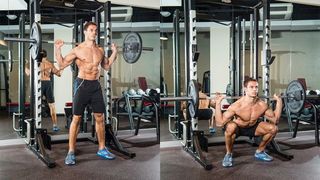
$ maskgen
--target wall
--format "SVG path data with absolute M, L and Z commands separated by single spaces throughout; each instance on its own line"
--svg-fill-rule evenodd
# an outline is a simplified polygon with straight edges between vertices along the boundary
M 197 66 L 198 70 L 198 81 L 202 83 L 203 73 L 209 70 L 210 68 L 210 36 L 209 32 L 198 32 L 197 35 L 197 40 L 198 50 L 200 53 Z M 169 95 L 174 93 L 173 76 L 174 78 L 173 71 L 173 53 L 172 36 L 170 35 L 167 41 L 162 41 L 162 50 L 163 50 L 162 54 L 163 58 L 162 58 L 161 62 L 164 68 L 163 69 L 163 74 L 164 80 L 167 85 Z M 180 58 L 181 88 L 183 93 L 185 91 L 184 88 L 185 81 L 184 83 L 185 71 L 185 58 L 184 53 L 185 55 L 184 40 L 184 36 L 182 33 L 180 36 Z
M 306 78 L 307 89 L 320 89 L 320 83 L 318 78 L 313 78 L 320 76 L 320 72 L 318 70 L 320 67 L 320 31 L 272 31 L 271 45 L 272 55 L 277 57 L 270 68 L 270 78 L 271 82 L 270 86 L 270 94 L 284 92 L 289 82 L 298 78 Z M 209 67 L 209 60 L 210 50 L 214 52 L 218 48 L 227 49 L 228 44 L 222 45 L 220 40 L 216 40 L 210 44 L 207 32 L 197 32 L 197 39 L 200 54 L 198 65 L 198 79 L 202 81 L 203 72 L 205 71 L 206 67 Z M 173 94 L 173 85 L 172 44 L 172 39 L 169 35 L 169 40 L 162 43 L 163 54 L 162 64 L 164 68 L 163 75 L 168 87 L 169 94 Z M 180 50 L 181 54 L 181 83 L 182 91 L 183 93 L 184 81 L 184 38 L 181 34 L 181 46 Z M 259 77 L 263 77 L 262 71 L 261 62 L 262 39 L 259 39 L 259 62 L 258 66 L 259 70 Z M 223 77 L 229 77 L 229 68 L 223 63 L 223 67 L 218 69 L 220 73 L 225 74 Z M 250 66 L 249 63 L 249 53 L 246 49 L 246 70 L 245 74 L 249 75 Z M 262 79 L 259 78 L 260 88 L 260 95 L 262 92 L 261 88 L 262 86 Z M 225 91 L 222 87 L 216 90 L 224 92 Z M 218 81 L 218 79 L 213 79 L 210 81 Z M 222 67 L 218 63 L 216 67 Z M 247 44 L 249 37 L 247 34 Z M 212 47 L 212 45 L 216 45 L 218 47 Z M 220 53 L 229 56 L 226 51 L 226 54 Z M 214 86 L 211 82 L 213 86 L 213 93 L 214 91 Z M 225 87 L 224 84 L 221 86 Z
M 271 67 L 271 73 L 272 87 L 275 92 L 284 92 L 286 87 L 289 82 L 298 78 L 306 78 L 307 89 L 320 89 L 320 82 L 319 78 L 320 74 L 319 70 L 320 68 L 320 31 L 289 31 L 285 32 L 281 32 L 279 38 L 272 38 L 271 43 L 272 55 L 277 57 Z
M 112 76 L 113 96 L 121 96 L 122 92 L 130 88 L 137 89 L 139 88 L 138 81 L 138 77 L 146 77 L 147 85 L 148 83 L 148 88 L 160 88 L 160 49 L 159 32 L 141 32 L 140 35 L 142 39 L 142 43 L 143 47 L 153 47 L 153 51 L 143 51 L 139 59 L 136 63 L 132 64 L 128 64 L 123 58 L 122 54 L 120 53 L 116 61 L 112 67 Z M 123 40 L 128 33 L 118 33 L 117 35 L 113 36 L 113 40 L 118 46 L 122 46 Z
M 160 49 L 159 32 L 142 32 L 140 33 L 144 47 L 153 47 L 154 51 L 143 51 L 138 61 L 133 64 L 126 63 L 123 58 L 121 52 L 119 53 L 118 58 L 112 67 L 113 96 L 121 96 L 123 91 L 131 88 L 138 89 L 138 77 L 146 77 L 147 83 L 149 88 L 160 88 Z M 72 102 L 72 72 L 70 67 L 67 67 L 63 72 L 61 77 L 54 76 L 54 92 L 56 103 L 57 113 L 59 114 L 64 113 L 64 107 L 66 102 Z M 12 102 L 18 102 L 18 67 L 19 67 L 17 62 L 14 63 L 13 70 L 10 74 L 9 83 L 9 95 Z M 54 34 L 43 34 L 43 39 L 48 40 L 57 39 L 62 39 L 67 42 L 72 42 L 72 29 L 59 26 L 54 29 Z M 118 46 L 122 46 L 123 40 L 127 33 L 114 32 L 113 40 Z M 54 45 L 43 43 L 43 48 L 47 50 L 48 58 L 52 60 L 54 59 Z M 12 43 L 13 59 L 18 59 L 18 43 Z M 26 75 L 26 101 L 29 102 L 30 90 L 29 80 Z M 71 45 L 65 45 L 62 49 L 62 55 L 64 56 L 72 49 Z M 6 56 L 8 54 L 6 48 L 1 48 L 0 53 Z M 29 59 L 28 43 L 26 46 L 26 59 Z

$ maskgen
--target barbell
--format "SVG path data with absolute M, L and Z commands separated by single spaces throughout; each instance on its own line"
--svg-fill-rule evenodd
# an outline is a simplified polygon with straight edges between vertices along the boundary
M 123 42 L 123 46 L 119 46 L 119 48 L 122 48 L 123 56 L 125 61 L 130 64 L 134 63 L 139 59 L 142 52 L 143 51 L 153 51 L 153 47 L 142 47 L 142 41 L 141 37 L 138 33 L 134 32 L 129 32 L 125 37 Z M 4 40 L 7 41 L 30 43 L 30 47 L 29 48 L 32 59 L 39 59 L 40 57 L 40 53 L 42 49 L 41 44 L 44 43 L 54 44 L 54 41 L 42 40 L 41 33 L 41 28 L 39 24 L 40 23 L 34 22 L 30 31 L 30 38 L 19 38 L 5 37 Z M 77 45 L 80 43 L 70 42 L 64 42 L 64 44 Z M 109 46 L 105 46 L 103 47 L 107 47 Z
M 296 113 L 300 112 L 304 105 L 306 97 L 306 94 L 303 86 L 299 81 L 295 80 L 294 80 L 289 83 L 284 95 L 280 97 L 283 98 L 290 112 L 295 113 Z M 204 99 L 205 99 L 209 100 L 214 98 L 215 97 L 199 98 L 199 90 L 197 82 L 195 80 L 191 80 L 189 83 L 188 88 L 188 96 L 180 97 L 164 97 L 160 98 L 160 101 L 188 101 L 188 109 L 191 117 L 196 118 L 198 115 L 199 104 L 199 100 Z M 225 96 L 224 99 L 237 99 L 241 98 L 241 96 Z M 259 98 L 266 99 L 270 99 L 274 96 L 259 96 Z M 320 98 L 319 96 L 311 97 L 310 95 L 310 98 Z

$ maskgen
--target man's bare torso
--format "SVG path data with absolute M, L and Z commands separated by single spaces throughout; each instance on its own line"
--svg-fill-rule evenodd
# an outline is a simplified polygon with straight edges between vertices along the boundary
M 256 102 L 246 102 L 243 96 L 242 98 L 235 102 L 229 109 L 235 112 L 235 119 L 233 120 L 238 126 L 243 127 L 250 127 L 256 124 L 257 120 L 264 114 L 268 107 L 267 107 L 266 103 L 259 99 L 258 98 Z
M 92 47 L 88 47 L 83 43 L 82 42 L 79 46 L 74 49 L 74 53 L 75 53 L 77 58 L 76 61 L 75 61 L 79 69 L 78 76 L 80 78 L 88 80 L 95 80 L 99 79 L 100 73 L 100 65 L 102 61 L 104 58 L 104 53 L 101 47 L 95 45 Z
M 41 80 L 44 81 L 50 81 L 51 79 L 51 73 L 54 73 L 55 72 L 54 65 L 49 61 L 45 59 L 43 59 L 40 65 L 41 73 Z
M 209 108 L 210 101 L 206 99 L 201 99 L 203 100 L 200 99 L 199 102 L 199 109 L 205 109 Z M 201 92 L 199 92 L 199 98 L 208 98 L 207 97 L 207 95 Z

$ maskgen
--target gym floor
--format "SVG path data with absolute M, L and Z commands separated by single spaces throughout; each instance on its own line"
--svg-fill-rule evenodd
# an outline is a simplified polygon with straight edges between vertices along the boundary
M 288 123 L 284 117 L 280 122 L 279 127 L 280 131 L 276 139 L 281 149 L 286 153 L 294 155 L 293 160 L 287 160 L 271 152 L 269 153 L 274 157 L 274 161 L 267 163 L 255 160 L 253 156 L 256 148 L 247 143 L 238 143 L 234 145 L 234 166 L 230 168 L 226 168 L 222 167 L 222 160 L 225 154 L 225 147 L 223 143 L 214 146 L 210 146 L 206 154 L 206 158 L 212 163 L 213 169 L 209 171 L 205 170 L 198 162 L 183 149 L 180 142 L 173 135 L 169 133 L 168 126 L 168 119 L 163 117 L 160 125 L 161 129 L 160 134 L 161 134 L 160 153 L 161 180 L 182 179 L 198 180 L 213 179 L 257 179 L 261 180 L 282 179 L 294 179 L 298 180 L 305 179 L 318 179 L 320 176 L 320 147 L 315 145 L 314 132 L 314 125 L 300 124 L 298 133 L 296 138 L 291 138 L 292 133 L 288 133 Z M 199 129 L 204 130 L 209 142 L 223 142 L 223 134 L 221 129 L 217 127 L 217 132 L 213 135 L 209 135 L 208 128 L 208 121 L 199 121 Z
M 50 157 L 54 159 L 56 163 L 56 167 L 51 169 L 46 166 L 22 143 L 13 143 L 9 144 L 16 141 L 18 137 L 12 130 L 12 121 L 10 116 L 5 111 L 0 113 L 1 120 L 3 125 L 0 132 L 0 179 L 89 179 L 113 179 L 148 180 L 165 179 L 163 180 L 182 179 L 198 180 L 209 179 L 284 179 L 317 179 L 320 175 L 320 170 L 317 165 L 320 164 L 320 148 L 315 146 L 313 125 L 301 124 L 296 138 L 291 138 L 291 133 L 288 133 L 288 125 L 286 119 L 282 119 L 279 126 L 280 132 L 276 139 L 283 151 L 295 156 L 292 160 L 287 160 L 271 152 L 269 153 L 274 157 L 274 161 L 266 163 L 255 160 L 253 156 L 256 148 L 249 144 L 245 143 L 237 143 L 234 147 L 234 167 L 228 168 L 223 168 L 221 164 L 225 151 L 224 143 L 210 147 L 206 157 L 213 164 L 213 169 L 209 171 L 206 170 L 198 163 L 188 153 L 184 151 L 179 140 L 169 133 L 168 128 L 168 120 L 163 116 L 160 122 L 161 143 L 156 145 L 156 137 L 154 123 L 142 123 L 142 128 L 137 137 L 132 135 L 133 131 L 127 130 L 123 130 L 119 131 L 118 137 L 125 148 L 132 152 L 136 153 L 136 157 L 132 159 L 125 157 L 117 152 L 113 151 L 117 156 L 116 160 L 111 161 L 103 160 L 96 156 L 97 145 L 89 141 L 77 142 L 77 149 L 76 153 L 77 161 L 77 166 L 69 167 L 64 165 L 64 159 L 67 152 L 67 143 L 53 144 L 51 151 L 48 151 Z M 199 129 L 204 129 L 210 142 L 219 142 L 223 140 L 223 135 L 221 129 L 217 128 L 217 132 L 213 135 L 208 135 L 208 121 L 199 121 Z M 64 127 L 66 123 L 64 116 L 59 116 L 59 122 L 60 132 L 56 133 L 49 129 L 49 134 L 54 135 L 68 133 Z M 128 129 L 129 126 L 127 117 L 120 120 L 120 129 Z M 44 118 L 43 126 L 47 127 L 51 127 L 50 118 Z M 90 121 L 88 127 L 90 131 Z M 7 145 L 3 144 L 5 140 Z
M 118 157 L 113 161 L 103 160 L 96 156 L 97 145 L 89 141 L 77 142 L 77 148 L 76 153 L 77 163 L 75 166 L 69 167 L 64 164 L 64 159 L 67 152 L 68 143 L 52 144 L 52 151 L 46 151 L 49 155 L 56 163 L 56 167 L 50 169 L 31 152 L 24 144 L 23 139 L 18 136 L 12 129 L 12 117 L 6 112 L 0 111 L 1 126 L 0 129 L 0 179 L 89 179 L 117 179 L 121 180 L 160 179 L 160 148 L 156 141 L 155 122 L 141 122 L 141 128 L 137 136 L 133 135 L 134 131 L 129 130 L 128 118 L 122 117 L 119 124 L 118 138 L 123 146 L 129 151 L 136 153 L 136 157 L 131 159 L 112 150 Z M 52 126 L 50 118 L 43 118 L 43 122 L 42 126 L 49 128 L 47 133 L 54 136 L 68 134 L 68 129 L 65 129 L 66 121 L 64 116 L 58 116 L 58 124 L 61 130 L 58 132 L 53 132 L 51 128 Z M 91 122 L 88 122 L 88 132 L 91 132 Z

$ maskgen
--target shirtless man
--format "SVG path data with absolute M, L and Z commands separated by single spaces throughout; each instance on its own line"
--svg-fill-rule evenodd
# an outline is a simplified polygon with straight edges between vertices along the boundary
M 214 134 L 216 131 L 216 129 L 214 127 L 214 121 L 215 115 L 214 117 L 213 109 L 211 109 L 211 107 L 214 108 L 215 106 L 215 102 L 212 98 L 212 100 L 206 99 L 208 96 L 201 91 L 202 87 L 200 83 L 198 83 L 199 91 L 199 98 L 200 98 L 199 102 L 198 115 L 198 119 L 204 120 L 202 119 L 208 119 L 209 123 L 209 132 L 210 134 Z M 183 115 L 186 120 L 187 118 L 187 103 L 183 101 L 181 109 L 183 110 Z
M 267 104 L 263 101 L 257 97 L 258 93 L 258 84 L 257 80 L 251 78 L 245 79 L 244 86 L 245 96 L 242 97 L 230 106 L 228 110 L 222 113 L 220 108 L 222 99 L 225 98 L 218 93 L 215 99 L 216 101 L 216 112 L 215 116 L 216 120 L 216 125 L 219 127 L 224 126 L 225 130 L 225 137 L 226 151 L 227 151 L 222 163 L 223 167 L 231 167 L 233 164 L 232 154 L 233 146 L 234 141 L 237 136 L 244 135 L 253 137 L 256 136 L 262 136 L 262 140 L 259 146 L 254 155 L 256 159 L 263 161 L 271 161 L 274 159 L 265 152 L 266 145 L 274 138 L 278 130 L 277 125 L 278 124 L 282 109 L 282 99 L 278 96 L 275 95 L 273 96 L 276 101 L 276 106 L 275 111 L 269 108 Z M 262 116 L 269 120 L 269 122 L 261 122 L 257 120 Z
M 42 96 L 45 96 L 50 110 L 50 113 L 53 124 L 53 131 L 58 131 L 60 130 L 58 126 L 57 125 L 57 117 L 55 107 L 55 100 L 54 100 L 52 84 L 51 79 L 51 75 L 54 74 L 58 76 L 59 78 L 61 75 L 61 70 L 58 70 L 51 62 L 47 57 L 47 53 L 46 50 L 42 50 L 41 53 L 42 57 L 42 61 L 40 65 L 41 81 L 41 88 Z M 30 71 L 27 67 L 26 69 L 26 74 L 29 75 L 30 73 Z
M 112 53 L 109 59 L 103 48 L 96 44 L 97 30 L 97 25 L 92 22 L 85 23 L 84 29 L 85 41 L 80 44 L 71 50 L 72 51 L 63 58 L 61 54 L 61 48 L 63 45 L 63 40 L 55 40 L 55 56 L 58 62 L 60 69 L 63 69 L 75 61 L 79 69 L 78 77 L 75 81 L 75 89 L 73 103 L 73 119 L 69 131 L 69 150 L 65 160 L 65 165 L 73 165 L 76 163 L 75 152 L 75 148 L 77 136 L 82 114 L 87 104 L 91 104 L 95 119 L 96 131 L 98 139 L 99 147 L 97 155 L 105 159 L 109 159 L 110 160 L 115 159 L 115 155 L 108 151 L 105 145 L 105 129 L 104 118 L 105 106 L 101 86 L 99 82 L 100 72 L 101 67 L 106 70 L 108 70 L 117 57 L 117 49 L 114 43 L 111 47 Z

